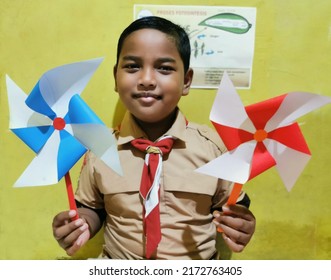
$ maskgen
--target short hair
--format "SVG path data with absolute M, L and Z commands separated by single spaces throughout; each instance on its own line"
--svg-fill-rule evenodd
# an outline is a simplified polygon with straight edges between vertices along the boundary
M 176 46 L 184 65 L 184 69 L 185 73 L 186 73 L 190 66 L 190 62 L 191 48 L 189 38 L 185 30 L 180 26 L 164 18 L 159 17 L 155 16 L 148 16 L 136 20 L 131 23 L 122 33 L 119 38 L 117 47 L 117 51 L 116 66 L 118 63 L 120 54 L 125 40 L 129 35 L 135 31 L 142 29 L 155 29 L 160 31 L 164 33 L 174 40 Z

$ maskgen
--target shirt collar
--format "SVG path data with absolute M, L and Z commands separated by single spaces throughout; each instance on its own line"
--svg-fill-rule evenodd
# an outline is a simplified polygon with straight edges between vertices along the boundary
M 141 138 L 147 138 L 147 137 L 143 130 L 138 126 L 130 112 L 127 111 L 125 114 L 120 126 L 118 139 L 117 141 L 118 145 L 122 145 L 128 143 L 134 139 Z M 186 133 L 187 121 L 185 117 L 178 108 L 178 112 L 175 120 L 171 128 L 163 135 L 169 135 L 175 138 L 185 142 L 186 140 Z

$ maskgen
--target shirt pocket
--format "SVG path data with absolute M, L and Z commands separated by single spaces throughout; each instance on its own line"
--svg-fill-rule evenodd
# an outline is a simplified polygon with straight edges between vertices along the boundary
M 213 201 L 213 197 L 217 189 L 219 179 L 213 177 L 201 174 L 191 170 L 183 171 L 180 174 L 172 176 L 165 176 L 163 179 L 163 185 L 161 188 L 161 192 L 164 197 L 163 207 L 165 207 L 165 211 L 171 216 L 181 216 L 184 221 L 189 222 L 201 221 L 204 220 L 206 223 L 206 218 L 210 220 L 210 215 Z
M 94 174 L 99 190 L 104 196 L 104 202 L 105 208 L 107 212 L 110 216 L 117 217 L 127 217 L 136 218 L 141 217 L 142 213 L 142 202 L 139 191 L 140 185 L 140 176 L 121 176 L 111 170 L 108 169 L 106 173 L 105 170 L 96 170 Z
M 193 170 L 184 170 L 177 174 L 173 174 L 170 176 L 165 175 L 163 179 L 164 191 L 177 191 L 191 193 L 202 194 L 212 196 L 215 194 L 220 179 L 210 176 L 206 175 L 196 172 Z

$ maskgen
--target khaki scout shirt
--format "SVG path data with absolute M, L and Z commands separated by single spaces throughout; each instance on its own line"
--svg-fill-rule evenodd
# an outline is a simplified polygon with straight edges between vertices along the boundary
M 216 228 L 212 221 L 212 209 L 221 207 L 227 200 L 232 183 L 195 172 L 195 169 L 218 157 L 225 149 L 217 133 L 209 127 L 186 122 L 185 118 L 179 110 L 175 123 L 166 134 L 176 138 L 173 148 L 169 155 L 163 158 L 163 165 L 160 190 L 160 213 L 162 238 L 154 258 L 159 259 L 210 259 L 215 253 Z M 108 167 L 91 153 L 87 154 L 86 163 L 82 170 L 76 194 L 76 199 L 83 204 L 96 209 L 105 208 L 107 213 L 104 234 L 105 243 L 104 253 L 114 259 L 143 259 L 144 255 L 143 212 L 142 200 L 139 190 L 145 154 L 133 147 L 129 142 L 133 139 L 146 136 L 136 123 L 130 114 L 126 113 L 120 128 L 116 133 L 118 140 L 118 150 L 124 176 L 120 176 Z

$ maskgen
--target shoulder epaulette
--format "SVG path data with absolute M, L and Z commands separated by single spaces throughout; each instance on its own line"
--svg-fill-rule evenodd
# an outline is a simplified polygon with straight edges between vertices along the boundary
M 212 142 L 223 152 L 227 151 L 226 150 L 226 149 L 223 142 L 220 137 L 214 129 L 206 125 L 198 124 L 190 122 L 189 121 L 188 127 L 190 127 L 197 130 L 200 134 L 201 135 L 207 139 Z

